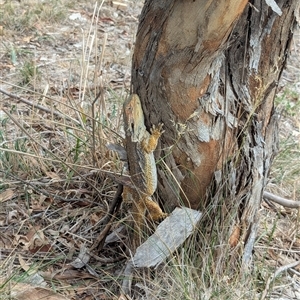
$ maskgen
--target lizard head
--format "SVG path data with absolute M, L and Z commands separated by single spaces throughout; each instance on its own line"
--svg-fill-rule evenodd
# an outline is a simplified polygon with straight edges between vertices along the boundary
M 137 142 L 141 141 L 144 135 L 146 129 L 145 127 L 144 120 L 144 116 L 140 100 L 138 96 L 139 95 L 133 94 L 124 102 L 124 115 L 125 129 L 125 133 L 126 135 L 130 135 L 133 142 Z

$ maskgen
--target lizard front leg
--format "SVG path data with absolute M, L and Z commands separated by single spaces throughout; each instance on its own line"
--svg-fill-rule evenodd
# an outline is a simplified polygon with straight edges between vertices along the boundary
M 150 134 L 151 133 L 148 138 L 145 138 L 143 139 L 141 144 L 144 151 L 149 154 L 149 153 L 153 152 L 156 148 L 160 137 L 164 131 L 162 128 L 163 127 L 163 123 L 159 123 L 156 127 L 154 124 L 150 130 Z

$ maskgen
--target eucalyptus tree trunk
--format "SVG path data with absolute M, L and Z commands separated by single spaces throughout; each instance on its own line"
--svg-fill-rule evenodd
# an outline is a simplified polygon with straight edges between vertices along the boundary
M 245 267 L 250 263 L 259 219 L 258 212 L 274 154 L 276 150 L 277 134 L 277 119 L 274 110 L 274 100 L 277 84 L 285 64 L 299 8 L 299 0 L 222 0 L 218 1 L 198 0 L 146 0 L 141 14 L 133 59 L 132 74 L 132 92 L 139 95 L 143 106 L 147 127 L 160 122 L 164 123 L 165 132 L 161 140 L 161 151 L 159 155 L 159 195 L 167 210 L 171 210 L 175 206 L 184 204 L 203 211 L 207 216 L 202 229 L 208 231 L 217 230 L 219 239 L 218 244 L 225 244 L 233 249 Z

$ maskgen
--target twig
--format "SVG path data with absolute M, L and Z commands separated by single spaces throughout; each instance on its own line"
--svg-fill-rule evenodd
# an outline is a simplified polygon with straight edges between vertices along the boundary
M 8 111 L 3 108 L 2 109 L 7 116 L 11 119 L 16 126 L 18 126 L 21 131 L 32 141 L 40 147 L 46 152 L 48 153 L 63 164 L 67 166 L 76 174 L 79 176 L 96 191 L 100 194 L 100 192 L 98 188 L 91 182 L 86 180 L 78 171 L 69 164 L 67 164 L 64 160 L 59 158 L 58 156 L 51 152 L 51 151 L 36 140 L 24 129 L 18 120 L 11 115 Z
M 263 197 L 268 200 L 272 201 L 281 205 L 285 207 L 292 208 L 299 208 L 300 206 L 300 201 L 295 201 L 286 199 L 271 193 L 265 191 L 263 194 Z
M 81 125 L 81 122 L 75 119 L 74 119 L 67 115 L 65 115 L 57 111 L 55 111 L 48 109 L 48 108 L 38 104 L 36 104 L 30 101 L 18 96 L 14 94 L 12 94 L 0 88 L 0 93 L 2 93 L 10 97 L 26 104 L 34 108 L 36 108 L 46 112 L 47 113 L 52 114 L 60 118 L 65 119 L 69 121 L 74 122 L 78 125 Z M 101 122 L 101 126 L 102 126 L 109 130 L 117 136 L 122 139 L 123 139 L 123 137 L 120 133 L 113 129 L 102 123 Z M 66 104 L 64 104 L 67 108 L 71 109 L 77 112 L 79 112 L 87 117 L 89 116 L 71 106 Z M 41 96 L 45 97 L 54 101 L 58 102 L 60 101 L 54 100 L 52 98 L 39 93 L 35 93 Z
M 132 272 L 133 268 L 133 264 L 132 260 L 129 260 L 126 265 L 125 269 L 123 273 L 124 278 L 123 279 L 121 290 L 123 294 L 124 293 L 126 295 L 131 293 L 131 288 L 133 275 Z
M 95 104 L 98 99 L 101 95 L 103 91 L 102 92 L 102 88 L 101 87 L 99 92 L 92 103 L 92 138 L 92 152 L 93 166 L 97 165 L 96 164 L 97 159 L 96 158 L 96 126 L 95 119 L 96 121 L 95 114 Z
M 265 299 L 270 288 L 270 285 L 279 274 L 287 270 L 295 267 L 300 264 L 300 261 L 296 261 L 296 262 L 291 263 L 280 267 L 276 270 L 274 274 L 269 277 L 266 283 L 266 285 L 261 297 L 260 300 L 264 300 Z
M 75 124 L 80 124 L 78 121 L 72 118 L 57 111 L 54 111 L 47 108 L 41 105 L 37 104 L 18 96 L 14 94 L 12 94 L 2 89 L 0 89 L 0 92 L 8 96 L 26 104 L 32 106 L 30 107 L 36 108 L 50 114 L 52 114 L 60 118 L 69 120 L 70 121 L 77 123 Z
M 116 192 L 115 196 L 112 202 L 108 213 L 106 214 L 105 218 L 108 217 L 107 222 L 107 223 L 104 229 L 96 239 L 89 251 L 91 252 L 92 251 L 96 248 L 102 248 L 103 244 L 104 244 L 105 238 L 109 231 L 116 214 L 121 204 L 122 200 L 123 185 L 119 184 L 118 183 L 118 188 Z
M 47 197 L 59 200 L 65 202 L 73 202 L 82 201 L 82 199 L 78 198 L 69 198 L 63 197 L 47 191 L 37 186 L 38 184 L 29 180 L 24 180 L 12 174 L 10 174 L 2 170 L 0 170 L 1 173 L 6 174 L 4 175 L 14 178 L 16 181 L 13 183 L 22 183 L 22 184 L 30 186 L 32 189 L 38 193 L 42 194 Z M 92 203 L 95 201 L 91 200 L 86 200 L 84 201 Z M 10 184 L 10 182 L 5 182 L 8 184 Z M 49 184 L 44 184 L 47 185 Z

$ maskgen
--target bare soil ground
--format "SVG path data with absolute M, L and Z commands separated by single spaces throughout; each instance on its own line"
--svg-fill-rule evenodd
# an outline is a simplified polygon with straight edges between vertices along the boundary
M 125 245 L 127 237 L 121 237 L 121 241 L 103 246 L 98 238 L 106 227 L 106 215 L 116 189 L 115 183 L 98 170 L 114 171 L 122 168 L 117 158 L 104 147 L 108 142 L 122 141 L 122 128 L 121 103 L 128 93 L 130 85 L 130 67 L 135 35 L 142 3 L 134 1 L 122 2 L 121 7 L 111 2 L 95 5 L 94 1 L 44 1 L 32 0 L 17 2 L 0 0 L 0 123 L 0 299 L 117 299 L 121 274 L 128 255 Z M 300 299 L 300 265 L 284 269 L 279 268 L 300 260 L 299 211 L 281 207 L 271 202 L 263 202 L 261 209 L 261 223 L 259 235 L 255 248 L 255 259 L 257 294 L 276 299 Z M 298 31 L 295 35 L 290 59 L 281 84 L 282 88 L 278 96 L 277 103 L 281 111 L 280 131 L 281 141 L 280 151 L 275 161 L 268 190 L 283 197 L 300 201 L 300 101 L 300 35 Z M 152 286 L 141 279 L 139 285 L 140 294 L 136 299 L 180 299 L 181 288 L 175 287 L 171 296 L 168 286 Z M 125 216 L 120 213 L 112 224 L 111 231 L 119 227 Z M 226 296 L 219 295 L 214 297 L 208 291 L 205 299 L 231 299 Z M 90 252 L 96 241 L 98 250 Z M 276 270 L 281 271 L 277 277 L 272 277 Z

